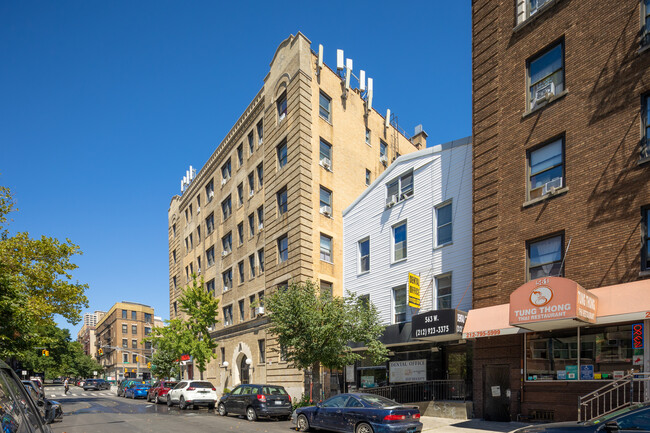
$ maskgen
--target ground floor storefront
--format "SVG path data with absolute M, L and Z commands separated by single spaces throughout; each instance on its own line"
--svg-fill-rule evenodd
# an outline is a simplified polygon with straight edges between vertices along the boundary
M 642 281 L 588 290 L 565 278 L 549 277 L 527 283 L 512 293 L 510 303 L 470 311 L 463 336 L 474 341 L 473 388 L 475 416 L 486 420 L 499 421 L 519 420 L 564 421 L 577 420 L 580 397 L 622 378 L 631 372 L 650 371 L 650 352 L 647 344 L 650 313 L 650 281 Z

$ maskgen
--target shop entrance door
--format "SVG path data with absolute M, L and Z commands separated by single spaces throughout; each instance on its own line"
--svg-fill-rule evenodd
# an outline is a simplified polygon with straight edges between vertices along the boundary
M 510 414 L 510 396 L 509 365 L 485 365 L 484 371 L 483 408 L 483 415 L 485 420 L 494 421 L 511 421 Z

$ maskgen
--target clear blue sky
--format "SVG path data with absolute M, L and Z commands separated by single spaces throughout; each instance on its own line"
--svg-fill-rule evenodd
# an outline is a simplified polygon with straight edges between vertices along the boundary
M 180 181 L 188 166 L 201 167 L 261 87 L 272 57 L 281 40 L 300 31 L 312 41 L 312 50 L 323 44 L 325 62 L 335 67 L 337 47 L 354 60 L 354 70 L 364 69 L 374 80 L 374 107 L 382 113 L 388 108 L 398 115 L 400 126 L 411 134 L 415 126 L 422 123 L 431 144 L 471 135 L 471 1 L 373 2 L 328 1 L 316 8 L 317 2 L 177 2 L 158 1 L 0 1 L 0 184 L 10 187 L 20 211 L 13 214 L 12 231 L 27 231 L 34 237 L 44 234 L 78 243 L 85 254 L 74 261 L 79 265 L 74 278 L 89 284 L 90 311 L 108 309 L 115 302 L 126 300 L 151 304 L 162 318 L 169 318 L 167 212 L 172 195 L 179 193 Z M 75 334 L 80 327 L 62 323 Z

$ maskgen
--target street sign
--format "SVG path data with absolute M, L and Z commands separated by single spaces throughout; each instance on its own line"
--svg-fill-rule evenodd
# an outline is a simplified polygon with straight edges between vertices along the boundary
M 409 279 L 408 286 L 409 290 L 408 295 L 409 306 L 420 309 L 420 277 L 416 275 L 409 273 L 408 275 Z
M 22 370 L 22 375 L 25 376 L 26 376 L 28 372 L 26 370 Z
M 97 376 L 98 372 L 97 374 L 97 371 L 93 371 L 93 375 L 96 376 Z

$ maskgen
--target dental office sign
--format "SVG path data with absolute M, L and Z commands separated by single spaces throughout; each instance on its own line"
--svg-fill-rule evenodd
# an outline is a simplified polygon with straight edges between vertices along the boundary
M 406 382 L 417 382 L 426 381 L 426 359 L 419 359 L 421 360 L 397 361 L 389 362 L 389 378 L 391 383 Z
M 598 298 L 590 292 L 572 280 L 559 277 L 545 277 L 528 282 L 521 286 L 510 295 L 510 325 L 515 326 L 528 323 L 567 319 L 573 319 L 589 323 L 596 323 Z

